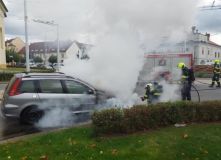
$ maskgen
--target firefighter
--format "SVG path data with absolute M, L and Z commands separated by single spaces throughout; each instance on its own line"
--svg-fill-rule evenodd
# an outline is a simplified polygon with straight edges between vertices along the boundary
M 149 82 L 151 83 L 147 83 L 145 87 L 145 94 L 142 98 L 141 96 L 142 101 L 147 100 L 147 104 L 150 104 L 158 102 L 158 100 L 162 92 L 162 85 L 161 85 L 157 82 Z
M 190 69 L 187 67 L 186 67 L 185 63 L 180 62 L 178 65 L 178 68 L 180 68 L 182 72 L 181 81 L 181 92 L 182 100 L 186 100 L 191 101 L 191 88 L 192 84 L 195 79 L 194 73 L 192 69 Z
M 220 77 L 220 60 L 215 60 L 214 62 L 213 71 L 212 84 L 208 87 L 213 87 L 215 83 L 216 82 L 217 82 L 217 86 L 215 86 L 220 88 L 220 86 L 221 88 L 219 79 Z

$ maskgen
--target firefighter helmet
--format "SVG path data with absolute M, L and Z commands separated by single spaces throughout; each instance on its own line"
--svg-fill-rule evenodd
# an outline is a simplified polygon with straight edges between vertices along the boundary
M 149 88 L 147 87 L 152 88 L 153 86 L 153 84 L 151 83 L 147 83 L 145 86 L 145 88 Z
M 181 62 L 179 63 L 178 63 L 177 67 L 181 69 L 184 67 L 185 67 L 185 63 Z
M 216 64 L 220 64 L 220 60 L 218 59 L 217 59 L 213 62 Z

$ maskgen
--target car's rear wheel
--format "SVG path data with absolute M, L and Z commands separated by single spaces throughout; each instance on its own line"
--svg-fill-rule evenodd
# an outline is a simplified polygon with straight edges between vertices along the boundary
M 23 124 L 30 124 L 32 125 L 36 123 L 41 119 L 44 114 L 44 111 L 40 109 L 36 106 L 31 106 L 27 108 L 21 113 L 20 120 L 20 122 Z

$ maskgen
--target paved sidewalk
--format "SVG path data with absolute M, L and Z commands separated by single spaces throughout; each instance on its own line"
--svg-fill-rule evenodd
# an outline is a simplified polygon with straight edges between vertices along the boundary
M 211 78 L 196 78 L 195 82 L 193 83 L 196 84 L 202 84 L 207 85 L 211 84 Z

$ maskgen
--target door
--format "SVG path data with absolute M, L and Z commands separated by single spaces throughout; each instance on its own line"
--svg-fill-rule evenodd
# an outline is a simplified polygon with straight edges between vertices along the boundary
M 41 108 L 43 109 L 47 109 L 60 108 L 58 109 L 66 108 L 70 105 L 68 101 L 69 97 L 68 96 L 66 92 L 65 94 L 64 88 L 62 84 L 61 80 L 57 79 L 42 79 L 38 81 L 38 92 L 41 103 Z
M 14 104 L 18 105 L 19 106 L 23 106 L 38 105 L 39 101 L 40 103 L 39 97 L 37 91 L 36 85 L 36 81 L 34 80 L 23 80 L 21 83 L 21 84 L 18 90 L 19 94 L 20 95 L 14 96 L 13 95 Z
M 67 90 L 68 96 L 70 97 L 72 106 L 73 106 L 73 111 L 77 113 L 78 112 L 88 112 L 92 111 L 95 107 L 96 103 L 96 96 L 93 88 L 88 87 L 88 86 L 80 82 L 73 80 L 65 80 L 64 83 Z

